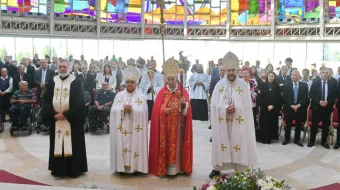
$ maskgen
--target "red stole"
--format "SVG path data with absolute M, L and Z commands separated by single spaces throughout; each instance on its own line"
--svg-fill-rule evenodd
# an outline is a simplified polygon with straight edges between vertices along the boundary
M 167 115 L 165 113 L 165 108 L 170 108 L 179 110 L 179 106 L 180 92 L 181 86 L 179 83 L 175 94 L 172 94 L 166 86 L 161 89 L 157 95 L 153 108 L 151 121 L 149 153 L 149 172 L 157 176 L 163 176 L 167 173 L 166 169 L 168 164 L 175 164 L 176 162 L 177 132 L 178 134 L 177 128 L 180 123 L 178 112 L 171 113 Z M 183 95 L 188 103 L 188 107 L 187 114 L 185 118 L 185 129 L 184 134 L 183 147 L 181 147 L 182 155 L 181 166 L 184 173 L 192 174 L 193 156 L 193 145 L 192 122 L 192 112 L 189 99 L 189 95 L 187 91 L 183 89 Z

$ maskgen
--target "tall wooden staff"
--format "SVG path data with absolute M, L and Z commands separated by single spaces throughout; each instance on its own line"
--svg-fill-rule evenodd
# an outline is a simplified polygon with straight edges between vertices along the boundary
M 180 71 L 180 81 L 181 85 L 180 94 L 181 98 L 184 97 L 183 94 L 183 90 L 184 86 L 183 79 L 184 69 L 181 68 Z M 181 103 L 181 114 L 180 125 L 182 130 L 184 130 L 183 125 L 184 127 L 185 122 L 184 111 L 185 105 L 182 105 Z M 184 134 L 183 132 L 182 134 Z

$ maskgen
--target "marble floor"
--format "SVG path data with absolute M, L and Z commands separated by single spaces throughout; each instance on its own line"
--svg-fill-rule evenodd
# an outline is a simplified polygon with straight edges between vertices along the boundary
M 208 129 L 209 124 L 206 122 L 194 121 L 194 167 L 193 175 L 189 177 L 185 176 L 181 176 L 169 178 L 159 178 L 152 175 L 132 176 L 121 176 L 113 174 L 109 171 L 109 135 L 104 132 L 99 132 L 95 134 L 86 133 L 86 143 L 89 172 L 75 179 L 65 178 L 54 178 L 47 169 L 49 142 L 49 138 L 48 134 L 38 134 L 34 133 L 28 137 L 27 132 L 22 132 L 11 138 L 9 132 L 9 125 L 6 124 L 4 132 L 0 134 L 0 168 L 7 171 L 22 177 L 54 186 L 67 187 L 71 187 L 107 189 L 124 189 L 133 190 L 137 189 L 146 190 L 191 190 L 193 186 L 198 186 L 208 181 L 208 176 L 211 169 L 211 144 L 209 141 L 212 131 Z M 282 134 L 279 141 L 275 142 L 270 145 L 265 145 L 258 142 L 257 146 L 259 159 L 258 166 L 268 174 L 280 179 L 285 179 L 296 189 L 308 189 L 340 182 L 340 151 L 328 150 L 320 146 L 320 142 L 313 148 L 305 147 L 299 147 L 291 143 L 285 146 L 280 145 L 283 139 Z

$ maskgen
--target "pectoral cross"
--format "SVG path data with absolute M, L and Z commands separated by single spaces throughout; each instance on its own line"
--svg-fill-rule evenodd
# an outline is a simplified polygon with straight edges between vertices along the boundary
M 241 124 L 242 120 L 243 121 L 245 120 L 240 117 L 242 116 L 240 116 L 236 119 L 238 122 L 238 124 Z
M 219 117 L 219 123 L 220 123 L 225 119 L 223 117 Z
M 137 131 L 138 132 L 143 129 L 139 127 L 141 126 L 139 125 L 138 124 L 137 128 L 135 128 Z
M 125 136 L 127 136 L 128 133 L 129 135 L 129 133 L 126 129 L 125 131 L 121 133 Z
M 221 147 L 222 151 L 223 151 L 227 148 L 223 143 Z
M 121 104 L 125 103 L 124 102 L 124 100 L 122 99 L 116 103 Z
M 222 95 L 224 91 L 224 87 L 221 87 L 219 90 L 219 91 Z
M 135 103 L 139 104 L 138 105 L 142 104 L 142 102 L 138 97 Z
M 118 131 L 119 129 L 121 133 L 122 131 L 122 126 L 121 123 L 117 129 Z
M 244 91 L 242 90 L 239 86 L 237 90 L 234 90 L 239 94 Z
M 136 153 L 138 152 L 135 152 L 134 157 L 134 159 L 138 158 L 139 154 Z
M 59 128 L 58 131 L 55 132 L 58 134 L 58 140 L 60 137 L 60 135 L 62 132 Z
M 126 148 L 124 148 L 123 151 L 124 155 L 125 154 L 130 151 Z
M 239 145 L 237 145 L 234 147 L 232 148 L 236 151 L 234 152 L 237 152 L 241 149 L 237 146 Z

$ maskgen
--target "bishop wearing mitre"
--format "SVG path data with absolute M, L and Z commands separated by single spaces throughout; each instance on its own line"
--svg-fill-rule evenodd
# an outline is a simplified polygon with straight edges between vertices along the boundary
M 125 89 L 117 94 L 111 108 L 110 119 L 110 167 L 112 172 L 127 173 L 132 173 L 136 172 L 143 173 L 148 173 L 148 113 L 147 102 L 144 94 L 137 89 L 137 85 L 140 75 L 136 68 L 132 66 L 127 66 L 123 72 L 123 78 L 125 82 Z
M 182 174 L 192 174 L 193 158 L 193 148 L 192 113 L 189 101 L 189 96 L 187 90 L 182 88 L 182 84 L 178 82 L 177 78 L 179 73 L 179 66 L 177 61 L 173 59 L 169 59 L 163 66 L 163 72 L 164 70 L 166 85 L 158 93 L 153 107 L 150 130 L 149 167 L 149 173 L 159 176 Z M 181 96 L 181 90 L 183 94 Z
M 213 169 L 209 176 L 211 178 L 220 174 L 220 171 L 230 169 L 232 169 L 244 171 L 247 167 L 256 165 L 257 160 L 256 147 L 254 126 L 251 97 L 248 85 L 241 79 L 237 77 L 239 66 L 239 61 L 236 55 L 229 51 L 223 58 L 223 64 L 226 68 L 226 76 L 217 83 L 212 94 L 211 103 L 211 109 L 212 143 L 212 163 Z
M 75 78 L 76 77 L 69 73 L 69 63 L 64 60 L 59 62 L 57 67 L 59 75 L 54 77 L 54 79 L 47 83 L 46 90 L 43 98 L 44 102 L 41 113 L 44 120 L 50 127 L 50 146 L 49 163 L 48 168 L 53 176 L 64 177 L 75 177 L 88 170 L 87 163 L 85 141 L 84 130 L 83 125 L 85 121 L 84 110 L 85 101 L 84 100 L 83 88 L 81 82 Z

